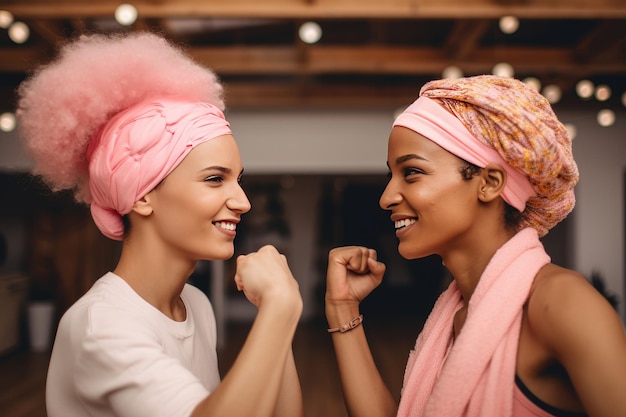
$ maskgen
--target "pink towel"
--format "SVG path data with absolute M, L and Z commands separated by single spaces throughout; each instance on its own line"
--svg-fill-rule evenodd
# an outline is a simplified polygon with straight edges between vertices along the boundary
M 540 268 L 550 262 L 535 229 L 527 228 L 518 233 L 497 251 L 486 268 L 475 291 L 470 300 L 466 321 L 460 334 L 452 344 L 454 314 L 463 306 L 456 280 L 452 282 L 446 291 L 440 296 L 416 342 L 415 350 L 410 353 L 404 378 L 403 390 L 398 413 L 398 417 L 467 417 L 486 416 L 510 417 L 512 412 L 516 358 L 523 308 L 533 281 Z

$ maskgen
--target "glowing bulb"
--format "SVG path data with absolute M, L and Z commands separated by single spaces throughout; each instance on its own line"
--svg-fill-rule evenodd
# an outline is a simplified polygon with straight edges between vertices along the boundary
M 442 78 L 447 79 L 457 79 L 463 77 L 463 72 L 459 67 L 452 65 L 450 65 L 443 70 L 442 74 Z
M 27 41 L 29 37 L 30 33 L 29 27 L 24 23 L 19 21 L 12 23 L 8 30 L 8 34 L 11 40 L 17 44 L 21 44 Z
M 0 130 L 6 132 L 10 132 L 14 130 L 16 126 L 16 122 L 15 115 L 10 112 L 6 112 L 0 115 Z
M 0 28 L 5 29 L 6 29 L 13 23 L 14 19 L 13 15 L 9 11 L 1 10 L 0 11 Z
M 564 125 L 568 133 L 568 134 L 570 141 L 573 141 L 577 134 L 577 129 L 575 125 L 570 123 L 569 123 L 564 124 Z
M 542 94 L 547 99 L 549 103 L 554 104 L 560 101 L 562 93 L 561 92 L 561 88 L 556 85 L 552 84 L 544 87 Z
M 580 80 L 576 85 L 576 91 L 579 97 L 584 99 L 588 99 L 589 98 L 593 95 L 595 87 L 593 83 L 591 81 L 587 80 Z
M 502 32 L 506 34 L 511 34 L 517 31 L 519 27 L 519 21 L 517 17 L 513 16 L 502 16 L 499 21 L 499 26 Z
M 626 107 L 626 93 L 625 91 L 622 95 L 621 99 L 622 105 Z
M 597 121 L 600 126 L 604 127 L 608 127 L 613 125 L 615 121 L 615 114 L 612 110 L 608 109 L 603 109 L 598 112 L 597 117 Z
M 136 20 L 138 15 L 137 9 L 131 4 L 121 4 L 116 8 L 115 13 L 115 18 L 118 23 L 125 26 L 129 26 L 133 24 Z
M 305 22 L 300 26 L 299 31 L 299 36 L 302 41 L 308 44 L 313 44 L 318 42 L 321 38 L 322 34 L 322 30 L 319 24 L 315 22 Z
M 513 77 L 514 75 L 514 70 L 513 66 L 507 63 L 498 63 L 493 67 L 492 72 L 493 75 L 501 76 L 506 77 Z
M 541 84 L 540 80 L 534 77 L 528 77 L 523 80 L 523 81 L 526 85 L 532 88 L 536 91 L 540 91 L 541 89 Z
M 604 101 L 608 100 L 611 96 L 611 90 L 609 86 L 605 85 L 600 85 L 596 87 L 595 92 L 595 98 L 599 101 Z

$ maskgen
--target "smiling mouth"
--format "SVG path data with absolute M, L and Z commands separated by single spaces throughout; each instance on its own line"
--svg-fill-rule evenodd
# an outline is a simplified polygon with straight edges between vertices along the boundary
M 408 218 L 406 219 L 398 220 L 394 222 L 395 229 L 398 230 L 416 223 L 417 219 L 413 218 Z
M 227 222 L 219 221 L 214 223 L 216 226 L 222 229 L 230 231 L 235 231 L 236 229 L 236 224 L 231 222 Z

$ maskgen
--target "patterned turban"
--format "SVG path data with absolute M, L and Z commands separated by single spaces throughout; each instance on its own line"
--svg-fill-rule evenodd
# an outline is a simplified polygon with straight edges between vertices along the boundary
M 517 79 L 488 75 L 456 79 L 445 79 L 432 81 L 421 87 L 420 96 L 429 98 L 439 103 L 459 120 L 475 139 L 495 150 L 508 165 L 528 178 L 534 192 L 528 199 L 522 212 L 522 227 L 534 227 L 542 237 L 573 210 L 575 203 L 574 188 L 579 178 L 578 169 L 573 157 L 571 140 L 563 124 L 558 120 L 549 103 L 540 93 Z

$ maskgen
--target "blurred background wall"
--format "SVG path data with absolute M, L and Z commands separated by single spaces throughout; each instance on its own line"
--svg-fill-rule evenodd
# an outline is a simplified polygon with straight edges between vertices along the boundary
M 381 252 L 393 254 L 396 245 L 392 225 L 385 212 L 378 207 L 378 198 L 386 182 L 386 144 L 395 108 L 382 108 L 374 110 L 231 110 L 227 114 L 240 147 L 245 168 L 244 185 L 251 195 L 253 210 L 245 216 L 241 233 L 236 240 L 243 245 L 246 234 L 245 223 L 263 215 L 264 206 L 257 207 L 257 196 L 271 193 L 280 200 L 282 214 L 289 230 L 286 240 L 290 262 L 306 300 L 304 318 L 317 314 L 323 301 L 324 259 L 330 246 L 341 244 L 372 244 Z M 618 110 L 616 122 L 611 128 L 597 125 L 594 112 L 581 106 L 571 108 L 554 106 L 563 122 L 576 124 L 577 134 L 572 144 L 582 178 L 576 188 L 577 206 L 568 219 L 544 239 L 554 261 L 575 269 L 589 277 L 595 271 L 603 277 L 610 292 L 624 298 L 625 209 L 624 200 L 626 153 L 626 113 Z M 13 198 L 7 188 L 2 192 L 5 215 L 0 224 L 9 238 L 12 261 L 4 268 L 15 268 L 24 252 L 18 247 L 24 247 L 26 225 L 20 225 L 19 216 L 36 207 L 25 207 L 7 212 Z M 26 184 L 22 176 L 30 167 L 29 159 L 20 151 L 15 133 L 0 133 L 0 169 L 9 179 L 18 174 L 18 188 Z M 400 288 L 408 280 L 438 280 L 439 277 L 407 276 L 407 262 L 389 254 L 388 258 L 396 267 L 390 269 L 387 280 Z M 235 318 L 249 318 L 246 302 L 233 293 L 229 316 Z M 276 243 L 273 237 L 257 237 L 254 243 L 247 243 L 246 249 L 251 250 L 263 243 Z M 79 209 L 67 222 L 90 221 L 88 215 Z M 361 231 L 345 230 L 349 222 L 360 222 Z M 78 253 L 65 252 L 60 255 L 74 259 Z M 53 211 L 59 205 L 47 201 Z M 33 184 L 34 192 L 42 191 Z M 624 314 L 624 302 L 619 307 Z M 7 220 L 11 216 L 19 221 Z
M 62 43 L 81 34 L 149 30 L 161 33 L 218 74 L 226 88 L 227 115 L 239 143 L 245 167 L 245 186 L 254 206 L 238 229 L 237 251 L 247 252 L 267 242 L 285 248 L 305 298 L 304 319 L 320 316 L 323 300 L 325 263 L 329 248 L 347 243 L 374 246 L 389 268 L 384 285 L 366 304 L 388 314 L 408 314 L 426 311 L 448 278 L 437 259 L 407 262 L 398 256 L 391 221 L 377 203 L 386 181 L 386 142 L 394 115 L 414 100 L 422 84 L 435 78 L 491 73 L 518 78 L 540 90 L 569 129 L 581 175 L 575 211 L 543 240 L 554 261 L 591 277 L 594 273 L 604 281 L 607 291 L 618 298 L 621 316 L 625 317 L 626 201 L 626 3 L 622 0 L 402 0 L 383 2 L 376 0 L 175 0 L 118 2 L 114 0 L 6 0 L 0 2 L 0 197 L 0 228 L 5 248 L 0 275 L 24 274 L 30 282 L 25 299 L 52 299 L 59 314 L 104 272 L 113 268 L 119 247 L 99 234 L 86 207 L 76 205 L 68 193 L 53 195 L 27 174 L 31 163 L 21 151 L 13 118 L 16 86 L 39 64 L 47 61 Z M 213 297 L 224 320 L 248 320 L 254 312 L 232 285 L 232 264 L 200 263 L 191 280 Z M 16 283 L 0 280 L 3 288 L 17 288 Z

